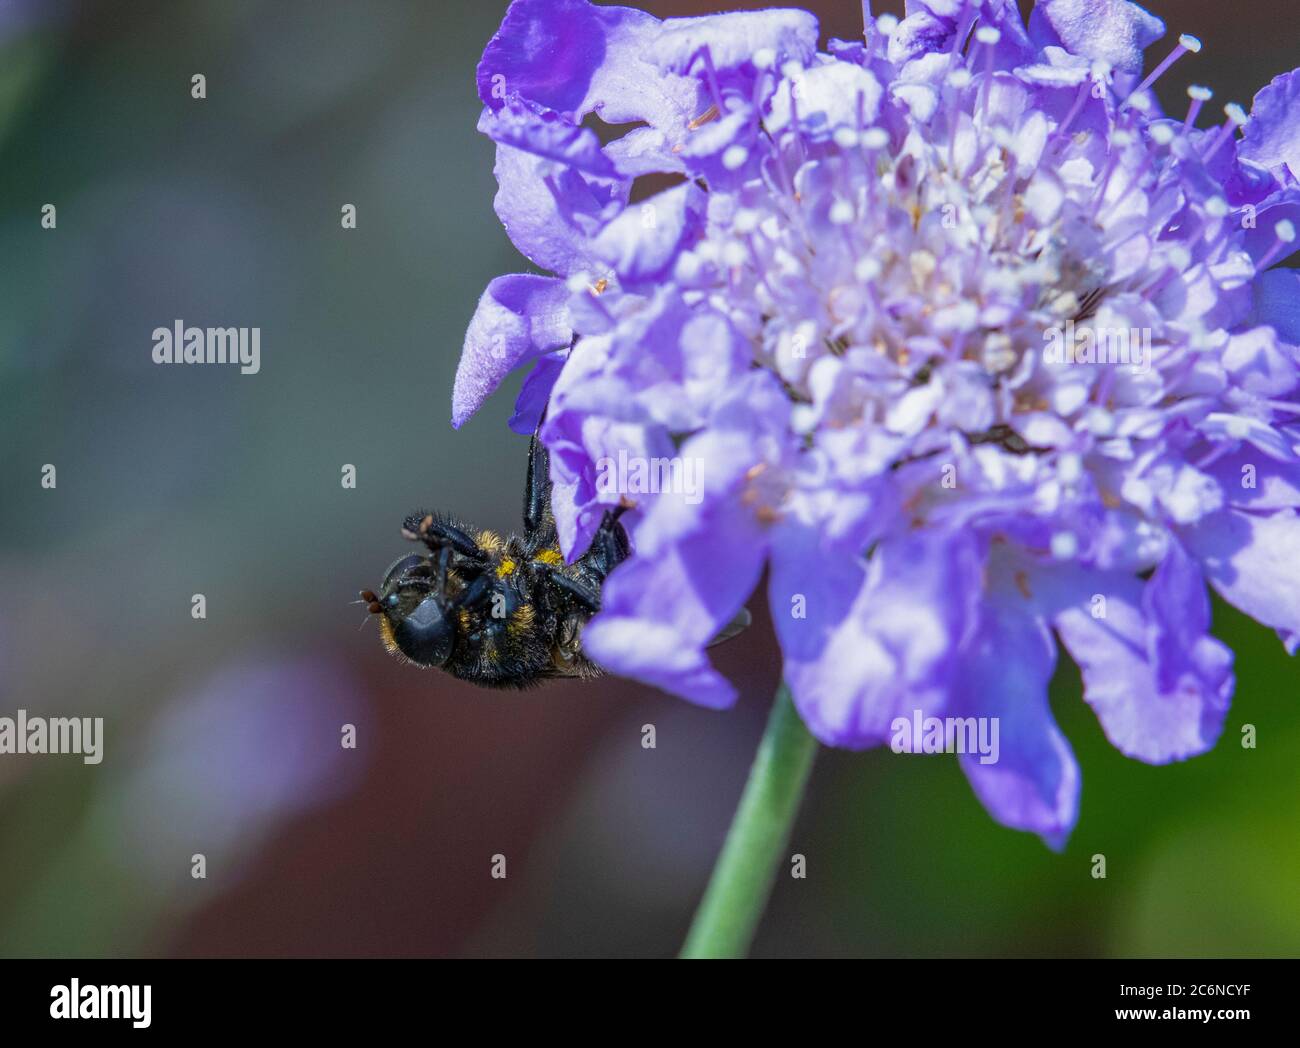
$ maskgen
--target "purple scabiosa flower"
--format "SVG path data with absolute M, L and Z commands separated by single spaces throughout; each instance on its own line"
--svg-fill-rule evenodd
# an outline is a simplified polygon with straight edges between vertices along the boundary
M 1164 115 L 1149 87 L 1200 41 L 1183 36 L 1144 79 L 1143 52 L 1165 33 L 1162 22 L 1127 0 L 1040 0 L 1026 26 L 1012 0 L 909 0 L 905 19 L 868 17 L 864 40 L 817 47 L 816 20 L 795 9 L 659 21 L 639 11 L 572 0 L 515 0 L 479 65 L 483 131 L 497 142 L 498 213 L 519 251 L 554 276 L 514 275 L 492 281 L 470 326 L 452 403 L 459 426 L 513 368 L 533 361 L 512 425 L 527 432 L 549 404 L 540 435 L 552 453 L 553 503 L 567 557 L 580 555 L 609 506 L 627 504 L 635 554 L 612 574 L 583 643 L 604 666 L 715 708 L 736 698 L 704 650 L 768 572 L 768 594 L 794 702 L 813 735 L 836 747 L 900 746 L 900 724 L 929 717 L 999 725 L 998 757 L 960 756 L 974 790 L 996 820 L 1062 846 L 1077 817 L 1081 775 L 1046 701 L 1060 643 L 1081 669 L 1085 697 L 1118 750 L 1152 764 L 1187 758 L 1214 746 L 1233 692 L 1232 652 L 1209 635 L 1207 584 L 1294 646 L 1300 635 L 1300 274 L 1277 266 L 1293 253 L 1300 214 L 1300 70 L 1277 78 L 1256 97 L 1251 115 L 1233 103 L 1209 120 L 1208 89 L 1191 87 L 1189 113 Z M 609 485 L 605 467 L 618 459 L 699 464 L 699 487 Z

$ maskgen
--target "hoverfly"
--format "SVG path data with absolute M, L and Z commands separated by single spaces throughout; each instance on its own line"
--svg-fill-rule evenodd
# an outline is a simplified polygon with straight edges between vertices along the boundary
M 522 535 L 501 536 L 486 529 L 472 534 L 464 525 L 442 514 L 417 513 L 404 520 L 402 536 L 425 546 L 424 551 L 404 556 L 391 565 L 378 592 L 363 590 L 359 596 L 378 621 L 383 643 L 389 652 L 424 667 L 440 667 L 459 679 L 492 688 L 525 688 L 556 677 L 595 678 L 603 671 L 581 651 L 582 628 L 600 608 L 602 582 L 629 554 L 628 537 L 620 521 L 624 506 L 606 512 L 587 552 L 570 565 L 564 562 L 550 505 L 549 456 L 535 433 L 531 440 L 526 478 Z M 712 643 L 733 637 L 751 623 L 744 608 Z

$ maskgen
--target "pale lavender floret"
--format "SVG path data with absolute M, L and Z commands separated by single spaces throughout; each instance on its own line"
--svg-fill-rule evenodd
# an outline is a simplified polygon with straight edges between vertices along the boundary
M 1251 119 L 1244 132 L 1239 155 L 1264 167 L 1279 172 L 1285 167 L 1292 179 L 1300 179 L 1300 71 L 1295 71 L 1277 77 L 1256 95 L 1251 112 Z
M 1029 25 L 1030 34 L 1041 44 L 1053 38 L 1075 54 L 1104 61 L 1113 68 L 1128 73 L 1140 73 L 1144 50 L 1165 34 L 1164 22 L 1128 0 L 1043 0 L 1035 6 Z
M 657 195 L 646 209 L 630 208 L 608 223 L 593 240 L 593 250 L 596 256 L 610 267 L 625 287 L 634 287 L 653 283 L 669 275 L 682 249 L 697 236 L 706 205 L 706 196 L 694 182 L 684 182 Z M 652 224 L 646 217 L 653 216 Z
M 816 50 L 818 27 L 817 19 L 807 12 L 796 9 L 773 10 L 670 19 L 655 36 L 649 47 L 648 58 L 661 69 L 677 73 L 687 72 L 703 61 L 702 49 L 708 49 L 708 63 L 716 70 L 729 71 L 753 64 L 755 56 L 768 49 L 777 61 L 794 60 L 804 63 L 811 59 Z
M 457 427 L 466 421 L 511 370 L 551 350 L 569 345 L 572 335 L 568 306 L 569 294 L 562 281 L 530 274 L 520 274 L 495 278 L 484 292 L 468 330 L 453 392 L 452 421 Z
M 749 599 L 764 570 L 785 676 L 804 721 L 824 743 L 854 748 L 893 744 L 899 717 L 975 718 L 1001 725 L 998 760 L 963 752 L 960 762 L 976 794 L 996 819 L 1062 847 L 1079 813 L 1081 773 L 1046 701 L 1060 642 L 1081 670 L 1086 699 L 1116 749 L 1151 764 L 1186 759 L 1215 745 L 1233 692 L 1232 652 L 1211 636 L 1207 584 L 1295 647 L 1300 638 L 1300 275 L 1286 268 L 1300 224 L 1300 72 L 1276 78 L 1245 112 L 1200 123 L 1162 115 L 1142 78 L 1143 50 L 1165 33 L 1162 22 L 1127 0 L 1041 0 L 1026 27 L 1011 0 L 909 0 L 901 23 L 869 22 L 862 42 L 835 41 L 818 53 L 813 16 L 792 9 L 660 21 L 634 10 L 570 0 L 516 0 L 480 63 L 481 129 L 497 142 L 498 213 L 520 252 L 557 276 L 509 276 L 492 282 L 471 322 L 454 395 L 453 424 L 462 424 L 513 368 L 534 360 L 510 425 L 523 433 L 537 424 L 552 457 L 553 507 L 565 556 L 581 556 L 606 510 L 630 499 L 634 556 L 611 575 L 583 644 L 602 665 L 714 708 L 732 704 L 736 690 L 712 665 L 705 647 Z M 1061 362 L 1044 349 L 1051 333 L 1072 326 L 1149 332 L 1143 367 Z M 702 491 L 612 491 L 598 483 L 598 463 L 620 455 L 701 462 Z M 581 122 L 591 114 L 632 128 L 604 146 Z M 632 186 L 643 175 L 664 176 L 650 192 Z

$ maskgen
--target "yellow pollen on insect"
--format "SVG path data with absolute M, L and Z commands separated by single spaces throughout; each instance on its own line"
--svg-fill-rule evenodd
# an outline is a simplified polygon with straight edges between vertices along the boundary
M 496 570 L 496 574 L 498 578 L 505 578 L 514 572 L 516 568 L 516 562 L 512 559 L 506 558 L 501 561 Z
M 379 628 L 382 642 L 386 650 L 391 654 L 398 654 L 398 647 L 395 640 L 392 626 L 386 615 L 379 615 Z
M 477 544 L 486 552 L 490 554 L 499 551 L 504 545 L 504 541 L 496 533 L 489 530 L 484 530 L 479 532 L 475 538 Z
M 539 562 L 553 566 L 559 566 L 563 564 L 563 559 L 562 555 L 558 549 L 544 549 L 537 554 L 534 559 Z
M 533 627 L 535 620 L 535 614 L 532 605 L 523 603 L 514 613 L 508 622 L 507 629 L 510 634 L 515 635 L 526 632 Z

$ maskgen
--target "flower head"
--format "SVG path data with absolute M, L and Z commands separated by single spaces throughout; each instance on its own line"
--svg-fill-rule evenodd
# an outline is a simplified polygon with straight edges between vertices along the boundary
M 704 648 L 750 596 L 765 570 L 787 681 L 809 729 L 832 746 L 898 745 L 898 725 L 916 716 L 999 725 L 998 758 L 960 757 L 976 793 L 996 818 L 1060 846 L 1077 818 L 1080 773 L 1046 701 L 1059 641 L 1081 668 L 1086 698 L 1116 748 L 1145 762 L 1164 763 L 1208 750 L 1221 732 L 1233 686 L 1231 651 L 1210 636 L 1206 584 L 1292 643 L 1300 636 L 1300 275 L 1277 266 L 1300 244 L 1300 71 L 1277 78 L 1257 96 L 1250 117 L 1235 103 L 1204 127 L 1208 90 L 1193 87 L 1188 116 L 1162 114 L 1150 84 L 1201 43 L 1185 36 L 1143 80 L 1143 50 L 1164 34 L 1164 24 L 1128 0 L 1041 0 L 1026 26 L 1012 0 L 911 0 L 906 19 L 869 18 L 863 40 L 817 49 L 817 22 L 802 10 L 773 10 L 660 21 L 638 11 L 571 0 L 515 0 L 480 64 L 481 129 L 497 142 L 498 213 L 519 251 L 555 276 L 502 276 L 489 285 L 470 326 L 452 404 L 458 426 L 513 368 L 534 360 L 512 424 L 530 430 L 549 403 L 541 435 L 552 454 L 554 508 L 566 556 L 579 556 L 608 507 L 630 504 L 635 555 L 612 574 L 583 644 L 605 666 L 713 707 L 729 706 L 736 693 L 711 665 Z M 610 483 L 607 466 L 620 461 L 699 464 L 700 485 Z

